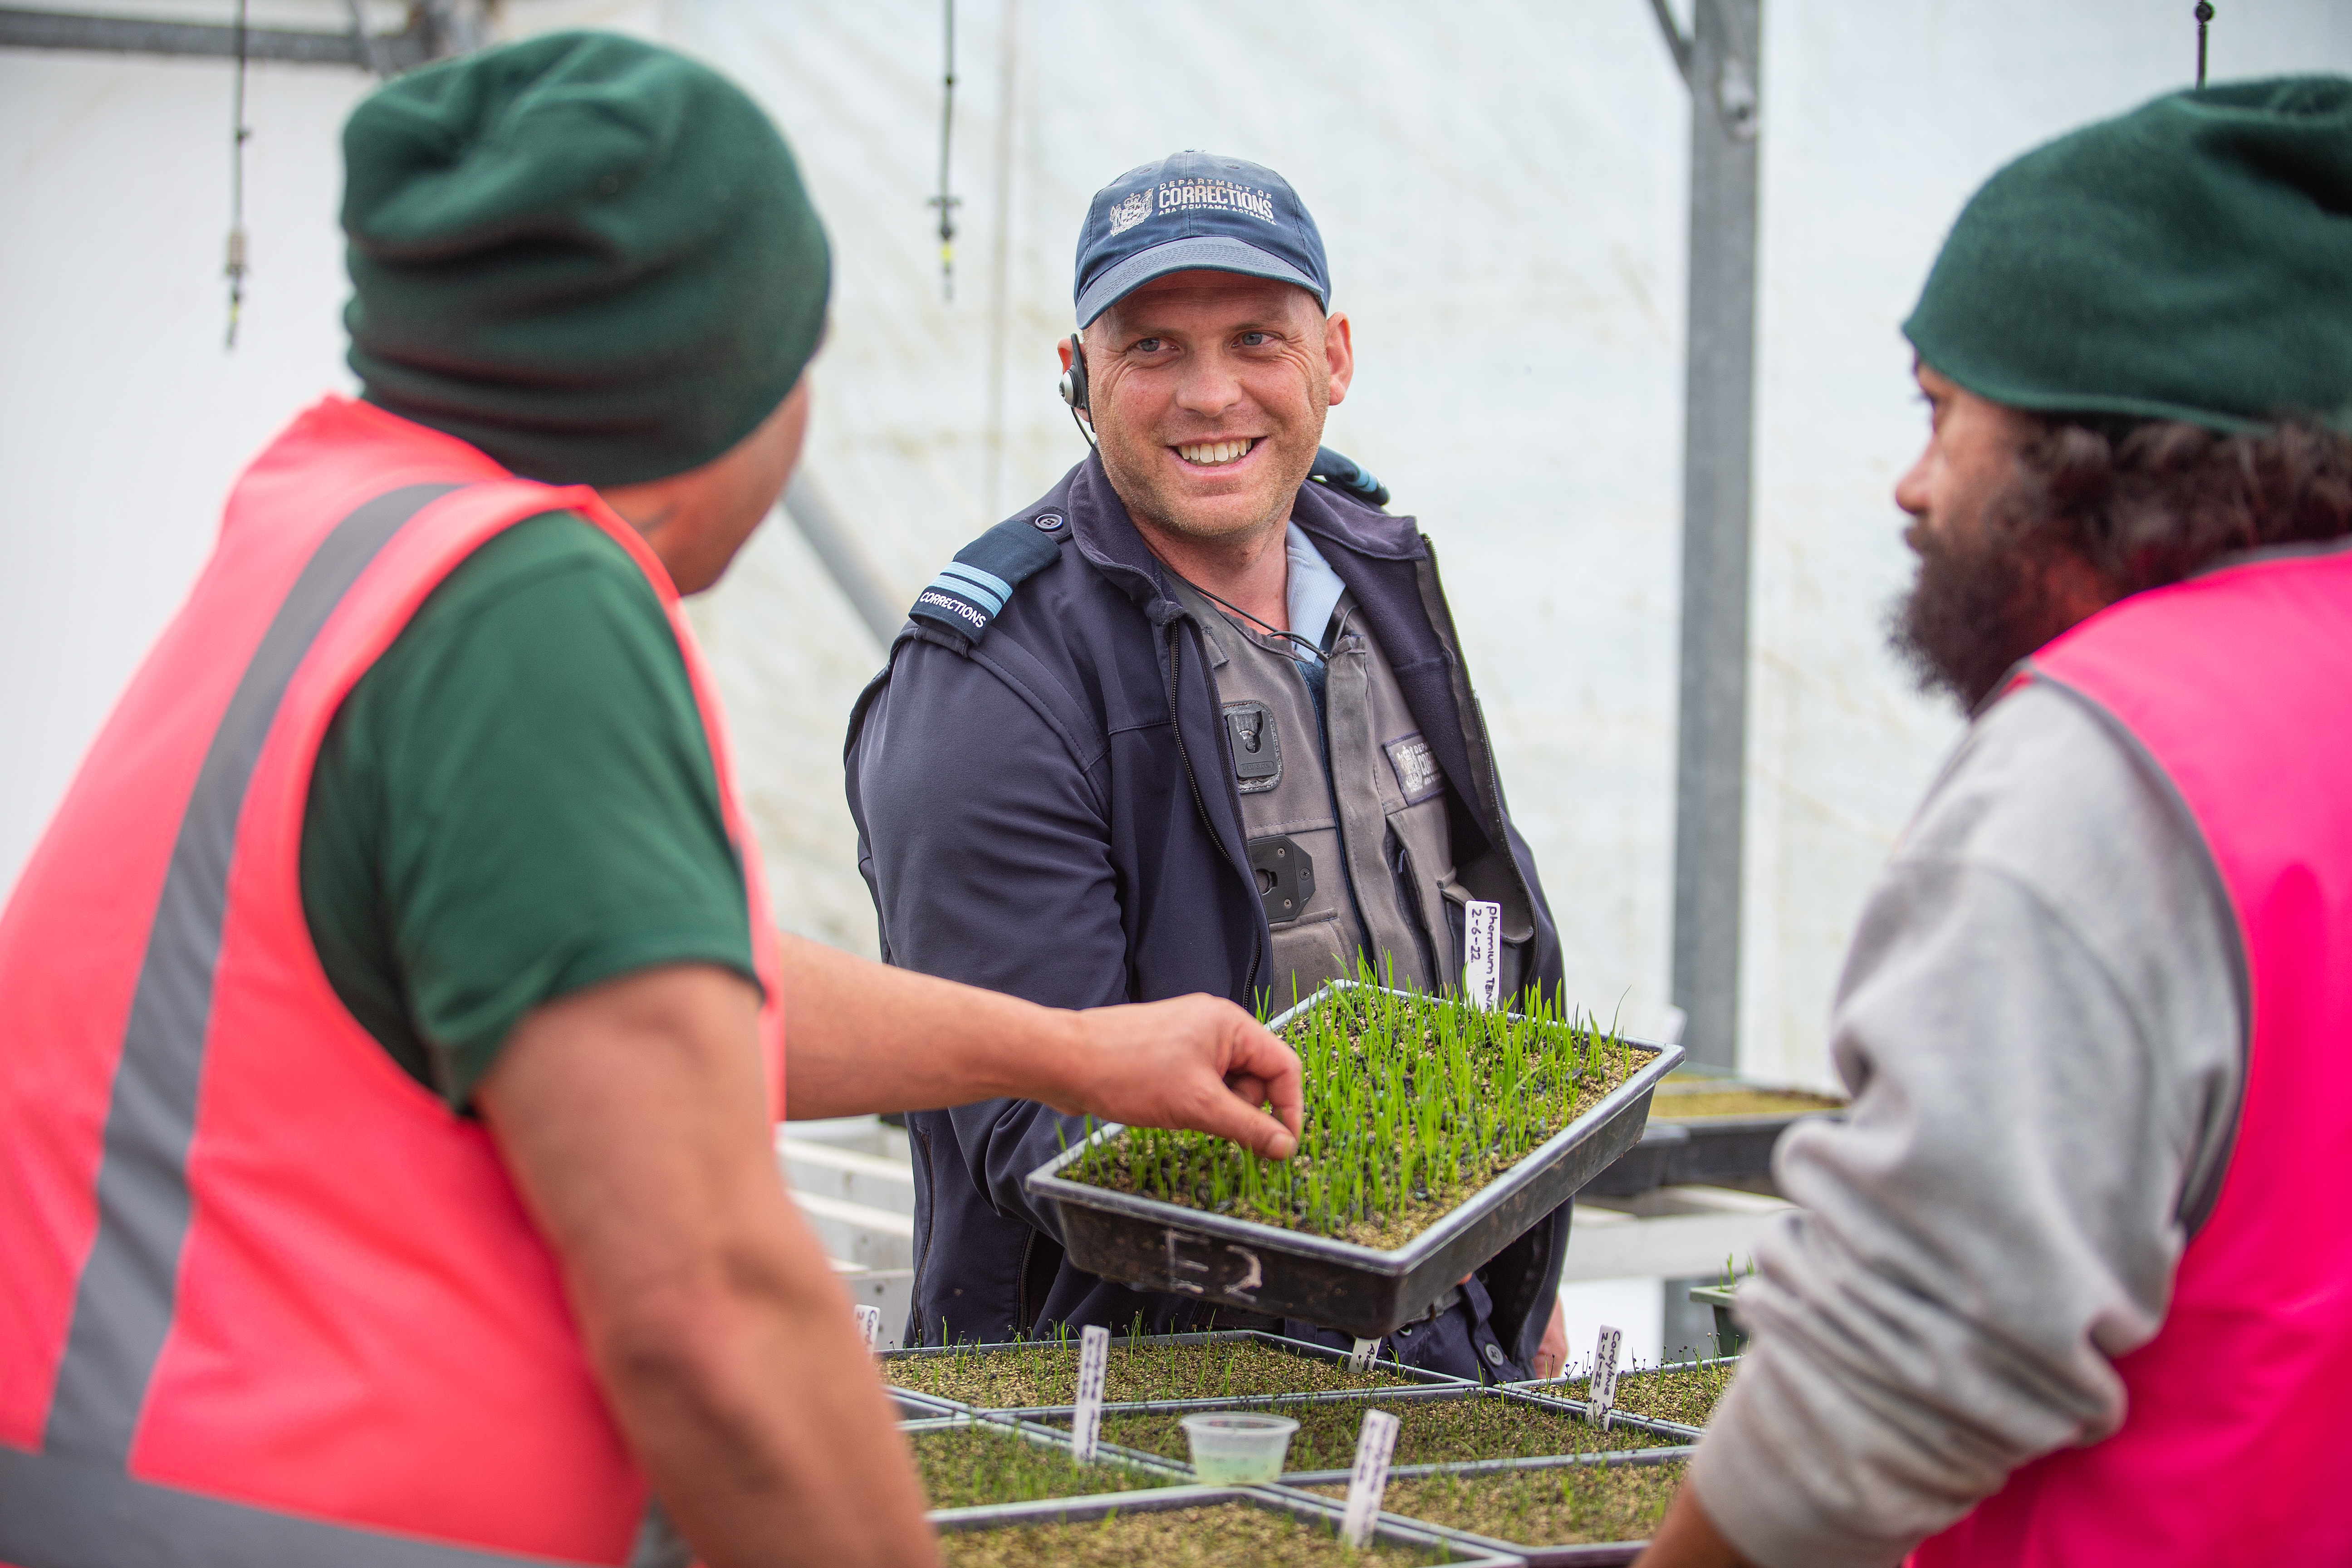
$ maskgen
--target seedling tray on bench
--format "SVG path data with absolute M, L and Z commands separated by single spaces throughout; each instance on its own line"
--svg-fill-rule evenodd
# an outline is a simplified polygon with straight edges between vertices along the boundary
M 1139 1403 L 1132 1395 L 1150 1386 L 1135 1359 L 1139 1355 L 1172 1360 L 1176 1352 L 1198 1349 L 1206 1387 L 1146 1401 L 1165 1408 L 1216 1408 L 1254 1397 L 1312 1393 L 1333 1378 L 1369 1390 L 1426 1385 L 1457 1386 L 1465 1380 L 1379 1358 L 1360 1372 L 1345 1368 L 1346 1352 L 1256 1330 L 1229 1330 L 1153 1336 L 1113 1334 L 1105 1394 L 1108 1402 L 1125 1405 Z M 905 1407 L 928 1405 L 1025 1411 L 1066 1408 L 1074 1399 L 1077 1345 L 1074 1338 L 974 1345 L 913 1348 L 885 1352 L 879 1363 L 886 1383 Z M 1053 1393 L 1035 1397 L 974 1398 L 950 1391 L 914 1386 L 925 1367 L 981 1359 L 1003 1365 L 1010 1375 L 992 1380 Z M 1171 1369 L 1175 1386 L 1187 1386 L 1192 1370 Z M 1295 1357 L 1298 1369 L 1296 1382 L 1285 1376 L 1283 1362 Z M 1222 1353 L 1232 1358 L 1222 1379 L 1215 1364 Z
M 1585 1196 L 1632 1197 L 1665 1184 L 1725 1183 L 1769 1176 L 1772 1150 L 1788 1128 L 1804 1118 L 1843 1116 L 1844 1102 L 1816 1091 L 1744 1079 L 1713 1069 L 1685 1068 L 1656 1089 L 1647 1125 L 1635 1149 L 1585 1186 Z M 1707 1109 L 1734 1100 L 1751 1102 L 1753 1107 L 1719 1114 Z
M 938 1507 L 1003 1506 L 1020 1501 L 1131 1492 L 1192 1483 L 1190 1467 L 1107 1445 L 1098 1445 L 1093 1463 L 1080 1467 L 1071 1457 L 1068 1436 L 1036 1424 L 989 1415 L 960 1415 L 954 1416 L 905 1421 L 898 1426 L 913 1446 L 927 1497 Z M 992 1486 L 967 1479 L 963 1458 L 984 1458 L 994 1452 L 1006 1455 Z M 939 1503 L 942 1489 L 952 1495 L 992 1491 L 983 1503 Z
M 1654 1088 L 1683 1059 L 1681 1047 L 1625 1040 L 1639 1058 L 1624 1080 L 1511 1168 L 1400 1247 L 1385 1250 L 1068 1179 L 1059 1173 L 1127 1131 L 1109 1123 L 1027 1177 L 1029 1191 L 1055 1204 L 1070 1262 L 1107 1279 L 1258 1312 L 1291 1317 L 1369 1338 L 1381 1337 L 1420 1317 L 1438 1297 L 1568 1201 L 1640 1139 Z M 1269 1023 L 1278 1033 L 1323 994 L 1319 993 Z
M 1174 1510 L 1238 1509 L 1263 1510 L 1315 1530 L 1331 1542 L 1331 1562 L 1450 1563 L 1470 1568 L 1524 1568 L 1524 1555 L 1455 1531 L 1382 1513 L 1374 1523 L 1372 1553 L 1348 1553 L 1334 1539 L 1342 1510 L 1329 1500 L 1278 1489 L 1190 1486 L 1070 1500 L 1052 1500 L 991 1507 L 935 1510 L 929 1516 L 942 1536 L 941 1557 L 951 1565 L 960 1558 L 951 1536 L 967 1531 L 1012 1530 L 1045 1525 L 1080 1524 Z M 1034 1562 L 1070 1562 L 1070 1542 L 1053 1542 L 1060 1550 L 1050 1554 L 1043 1542 Z M 1214 1522 L 1195 1519 L 1187 1533 L 1198 1540 Z M 1231 1552 L 1221 1560 L 1239 1562 L 1246 1559 Z
M 1738 1364 L 1738 1355 L 1625 1368 L 1615 1389 L 1615 1409 L 1622 1416 L 1639 1416 L 1650 1424 L 1696 1431 L 1704 1428 Z M 1505 1384 L 1509 1389 L 1547 1398 L 1579 1400 L 1588 1382 L 1587 1374 L 1578 1374 Z
M 1346 1479 L 1364 1411 L 1380 1408 L 1402 1423 L 1394 1454 L 1395 1473 L 1503 1458 L 1685 1447 L 1698 1440 L 1696 1429 L 1613 1413 L 1605 1427 L 1591 1427 L 1582 1404 L 1468 1384 L 1381 1391 L 1350 1391 L 1229 1401 L 1221 1407 L 1285 1415 L 1299 1419 L 1302 1426 L 1291 1441 L 1283 1484 L 1307 1485 Z M 1167 1462 L 1181 1462 L 1188 1450 L 1180 1416 L 1196 1405 L 1132 1404 L 1104 1405 L 1100 1437 L 1126 1453 L 1153 1455 Z M 1065 1431 L 1072 1414 L 1067 1408 L 1021 1412 L 1017 1417 Z
M 1531 1568 L 1611 1568 L 1633 1563 L 1648 1545 L 1646 1538 L 1601 1541 L 1545 1541 L 1546 1531 L 1537 1528 L 1476 1530 L 1463 1520 L 1469 1510 L 1431 1493 L 1447 1481 L 1468 1487 L 1507 1487 L 1533 1482 L 1548 1490 L 1559 1474 L 1591 1477 L 1644 1468 L 1685 1465 L 1696 1451 L 1688 1447 L 1635 1453 L 1524 1459 L 1455 1466 L 1428 1466 L 1391 1469 L 1387 1495 L 1388 1513 L 1424 1528 L 1444 1530 L 1496 1550 L 1522 1555 Z

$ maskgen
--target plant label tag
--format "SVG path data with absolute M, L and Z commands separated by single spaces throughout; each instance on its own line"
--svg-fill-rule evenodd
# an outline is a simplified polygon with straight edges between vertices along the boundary
M 869 1354 L 879 1354 L 881 1347 L 882 1312 L 879 1307 L 860 1304 L 853 1307 L 861 1335 Z
M 1340 1528 L 1341 1540 L 1359 1551 L 1369 1544 L 1383 1497 L 1400 1424 L 1396 1416 L 1380 1410 L 1368 1411 L 1363 1419 Z
M 1501 1006 L 1501 904 L 1471 900 L 1464 904 L 1465 956 L 1463 994 L 1471 1005 L 1491 1010 Z
M 1380 1338 L 1360 1338 L 1355 1339 L 1351 1352 L 1348 1355 L 1346 1363 L 1349 1371 L 1360 1372 L 1369 1370 L 1376 1358 L 1381 1342 Z
M 1588 1418 L 1595 1426 L 1605 1426 L 1608 1415 L 1613 1405 L 1622 1331 L 1613 1327 L 1602 1326 L 1599 1331 L 1593 1371 L 1588 1385 Z
M 1082 1329 L 1077 1372 L 1076 1405 L 1072 1425 L 1073 1457 L 1078 1463 L 1090 1463 L 1095 1456 L 1099 1430 L 1110 1337 L 1108 1328 L 1092 1324 Z

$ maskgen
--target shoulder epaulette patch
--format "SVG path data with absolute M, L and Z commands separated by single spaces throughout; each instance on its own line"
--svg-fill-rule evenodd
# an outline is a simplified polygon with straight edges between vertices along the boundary
M 1386 508 L 1391 499 L 1390 491 L 1370 473 L 1350 458 L 1328 447 L 1318 447 L 1308 479 L 1325 484 L 1327 488 L 1340 489 L 1375 507 Z
M 1053 563 L 1069 529 L 1063 513 L 1051 510 L 1005 520 L 961 549 L 921 593 L 909 611 L 910 617 L 946 628 L 976 644 L 1022 582 Z

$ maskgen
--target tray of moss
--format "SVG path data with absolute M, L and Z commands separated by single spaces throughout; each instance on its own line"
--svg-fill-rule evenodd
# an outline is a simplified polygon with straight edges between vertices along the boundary
M 1602 1429 L 1591 1426 L 1580 1405 L 1504 1390 L 1468 1386 L 1338 1393 L 1233 1402 L 1232 1408 L 1286 1415 L 1300 1423 L 1288 1446 L 1283 1482 L 1302 1485 L 1348 1478 L 1366 1409 L 1378 1408 L 1398 1418 L 1400 1426 L 1391 1463 L 1400 1469 L 1416 1466 L 1687 1446 L 1699 1436 L 1695 1431 L 1636 1416 L 1614 1415 Z M 1124 1449 L 1181 1463 L 1190 1456 L 1181 1410 L 1140 1405 L 1104 1406 L 1099 1439 Z M 1026 1417 L 1060 1430 L 1068 1426 L 1069 1412 L 1028 1412 Z
M 1344 1352 L 1258 1331 L 1237 1330 L 1160 1336 L 1114 1335 L 1108 1358 L 1104 1395 L 1108 1403 L 1213 1405 L 1256 1395 L 1429 1385 L 1454 1386 L 1463 1380 L 1381 1359 L 1360 1370 L 1349 1367 Z M 1066 1406 L 1075 1401 L 1076 1351 L 1074 1341 L 1060 1337 L 1005 1343 L 919 1348 L 886 1352 L 880 1363 L 895 1395 L 946 1400 L 982 1409 L 1037 1409 Z
M 1689 1451 L 1677 1452 L 1518 1462 L 1507 1466 L 1450 1467 L 1422 1475 L 1392 1475 L 1382 1502 L 1386 1512 L 1457 1531 L 1523 1556 L 1532 1568 L 1591 1568 L 1633 1563 L 1662 1521 L 1685 1471 Z M 1344 1496 L 1345 1487 L 1317 1488 L 1323 1495 Z
M 1662 1184 L 1719 1183 L 1769 1177 L 1773 1147 L 1790 1124 L 1806 1118 L 1842 1115 L 1847 1105 L 1843 1100 L 1805 1089 L 1755 1081 L 1706 1068 L 1683 1068 L 1657 1086 L 1641 1145 L 1587 1185 L 1583 1192 L 1593 1196 L 1633 1196 Z
M 1154 1489 L 1190 1482 L 1187 1468 L 1149 1456 L 1129 1454 L 1108 1446 L 1098 1447 L 1094 1462 L 1080 1465 L 1070 1454 L 1066 1436 L 1032 1424 L 990 1421 L 967 1415 L 902 1423 L 900 1430 L 908 1436 L 925 1495 L 933 1509 L 961 1508 Z
M 947 1568 L 1005 1568 L 1031 1564 L 1075 1565 L 1078 1568 L 1125 1568 L 1145 1563 L 1155 1568 L 1225 1568 L 1236 1563 L 1286 1568 L 1344 1568 L 1368 1561 L 1394 1566 L 1448 1563 L 1485 1568 L 1520 1568 L 1526 1560 L 1517 1552 L 1445 1529 L 1383 1514 L 1375 1522 L 1372 1542 L 1362 1551 L 1348 1547 L 1337 1538 L 1340 1507 L 1318 1497 L 1264 1489 L 1181 1487 L 1139 1494 L 934 1511 L 940 1558 Z
M 1542 1220 L 1640 1138 L 1654 1087 L 1681 1061 L 1681 1048 L 1630 1040 L 1530 992 L 1515 1011 L 1486 1011 L 1441 997 L 1336 981 L 1270 1023 L 1302 1055 L 1307 1102 L 1300 1151 L 1288 1162 L 1268 1161 L 1202 1133 L 1105 1125 L 1026 1178 L 1029 1190 L 1055 1204 L 1071 1262 L 1108 1279 L 1380 1337 L 1417 1318 L 1445 1290 Z
M 1614 1390 L 1613 1410 L 1695 1430 L 1703 1429 L 1739 1363 L 1737 1356 L 1672 1363 L 1648 1368 L 1634 1366 L 1621 1373 Z M 1511 1384 L 1511 1389 L 1528 1394 L 1581 1401 L 1589 1381 L 1586 1375 Z

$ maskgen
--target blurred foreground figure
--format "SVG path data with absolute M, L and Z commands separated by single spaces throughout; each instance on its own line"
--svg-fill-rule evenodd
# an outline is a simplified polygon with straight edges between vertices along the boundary
M 1286 1155 L 1298 1104 L 1296 1058 L 1225 1000 L 1063 1014 L 777 939 L 712 697 L 677 597 L 709 586 L 772 505 L 798 457 L 828 285 L 827 247 L 788 151 L 758 107 L 717 75 L 662 48 L 572 33 L 416 71 L 363 102 L 345 131 L 352 362 L 366 392 L 303 411 L 235 486 L 212 560 L 101 734 L 0 919 L 0 1562 L 47 1567 L 678 1563 L 717 1563 L 927 1562 L 924 1503 L 841 1288 L 783 1187 L 772 1146 L 778 1114 L 820 1117 L 1021 1093 L 1106 1117 L 1199 1127 Z
M 1560 946 L 1530 852 L 1513 826 L 1430 542 L 1357 465 L 1319 447 L 1328 407 L 1343 400 L 1356 374 L 1349 318 L 1336 311 L 1320 231 L 1286 180 L 1255 163 L 1183 152 L 1130 171 L 1095 195 L 1079 235 L 1073 294 L 1080 330 L 1061 345 L 1064 395 L 1099 447 L 1046 493 L 962 550 L 923 593 L 851 722 L 847 789 L 888 962 L 1045 1003 L 1078 1007 L 1202 991 L 1280 1010 L 1360 965 L 1430 991 L 1461 985 L 1466 904 L 1498 905 L 1503 994 L 1561 983 Z M 1270 1328 L 1347 1348 L 1353 1336 L 1099 1280 L 1066 1262 L 1054 1210 L 1023 1183 L 1084 1127 L 1034 1102 L 998 1100 L 913 1118 L 919 1268 L 909 1332 L 929 1342 L 1002 1339 L 1057 1325 Z M 1402 1362 L 1475 1380 L 1550 1375 L 1563 1358 L 1557 1295 L 1570 1214 L 1565 1204 L 1385 1342 Z
M 1896 491 L 1922 565 L 1894 636 L 1920 675 L 1971 712 L 1971 729 L 1905 834 L 1865 910 L 1842 981 L 1831 1042 L 1853 1111 L 1790 1133 L 1777 1152 L 1778 1181 L 1804 1211 L 1781 1223 L 1738 1299 L 1752 1345 L 1646 1564 L 1754 1562 L 1774 1568 L 2141 1565 L 2352 1562 L 2352 1530 L 2333 1437 L 2352 1386 L 2352 80 L 2303 78 L 2176 95 L 2044 146 L 1995 175 L 1960 216 L 1907 326 L 1934 434 Z

